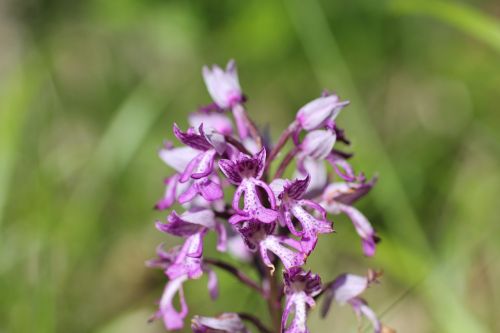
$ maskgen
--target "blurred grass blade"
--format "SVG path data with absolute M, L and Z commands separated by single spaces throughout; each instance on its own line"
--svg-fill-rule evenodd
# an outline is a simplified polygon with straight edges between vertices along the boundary
M 72 249 L 71 253 L 77 257 L 89 246 L 89 242 L 95 233 L 95 229 L 100 221 L 99 216 L 106 201 L 111 193 L 110 184 L 113 177 L 121 173 L 129 163 L 151 128 L 161 113 L 162 109 L 157 97 L 150 93 L 151 88 L 147 84 L 143 84 L 130 94 L 116 113 L 91 157 L 88 166 L 81 176 L 80 181 L 77 185 L 65 208 L 62 221 L 64 226 L 61 230 L 60 240 Z M 112 223 L 119 224 L 119 220 Z
M 441 21 L 449 24 L 464 32 L 469 34 L 492 47 L 500 53 L 500 23 L 493 18 L 486 15 L 467 5 L 451 1 L 423 0 L 414 1 L 412 0 L 392 0 L 390 3 L 391 10 L 398 14 L 423 15 L 433 17 Z
M 17 148 L 22 137 L 21 131 L 31 102 L 35 94 L 39 91 L 39 87 L 43 76 L 40 70 L 41 66 L 37 66 L 36 61 L 30 60 L 27 64 L 21 63 L 19 68 L 15 69 L 11 77 L 3 82 L 3 88 L 0 92 L 0 231 L 3 219 L 3 212 L 6 202 L 13 169 L 15 163 L 17 152 Z

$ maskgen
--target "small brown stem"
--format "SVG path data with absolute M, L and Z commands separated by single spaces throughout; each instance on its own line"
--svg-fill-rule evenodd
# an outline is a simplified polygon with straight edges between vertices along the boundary
M 252 155 L 240 141 L 231 136 L 227 135 L 225 135 L 225 140 L 243 153 L 248 155 Z
M 273 179 L 280 178 L 283 174 L 288 166 L 291 162 L 295 156 L 297 152 L 297 148 L 293 148 L 285 157 L 282 161 L 278 168 L 278 169 L 275 174 Z
M 267 159 L 268 165 L 270 165 L 284 146 L 288 140 L 291 136 L 296 127 L 296 123 L 294 121 L 293 123 L 289 125 L 287 129 L 283 132 L 278 140 L 278 141 L 271 151 Z
M 270 288 L 268 302 L 268 306 L 270 313 L 272 323 L 273 327 L 273 332 L 281 332 L 281 318 L 282 314 L 281 311 L 281 307 L 279 285 L 276 274 L 272 275 L 270 271 L 268 271 L 268 278 L 270 283 L 269 286 Z
M 258 292 L 262 297 L 266 296 L 264 291 L 261 286 L 260 286 L 253 280 L 244 273 L 235 267 L 230 264 L 220 260 L 219 259 L 205 258 L 204 261 L 206 263 L 220 268 L 228 272 L 237 278 L 237 279 Z
M 250 129 L 250 132 L 252 136 L 256 141 L 259 148 L 260 150 L 263 146 L 262 137 L 261 137 L 256 125 L 255 124 L 248 116 L 246 112 L 245 111 L 245 116 Z
M 261 333 L 272 333 L 272 331 L 263 324 L 258 318 L 253 315 L 246 313 L 238 313 L 239 317 L 244 320 L 251 322 Z
M 246 129 L 244 130 L 239 126 L 243 126 L 247 128 L 251 137 L 255 140 L 260 150 L 263 146 L 262 139 L 255 123 L 249 118 L 245 108 L 241 103 L 235 105 L 232 109 L 233 115 L 237 123 L 240 134 L 240 138 L 244 139 L 246 136 Z M 243 123 L 239 122 L 243 119 Z

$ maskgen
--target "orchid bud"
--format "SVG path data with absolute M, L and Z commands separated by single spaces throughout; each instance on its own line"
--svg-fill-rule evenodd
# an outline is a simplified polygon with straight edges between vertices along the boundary
M 209 93 L 216 104 L 221 108 L 225 109 L 233 106 L 243 101 L 244 98 L 240 86 L 235 62 L 232 60 L 227 63 L 226 70 L 221 69 L 219 66 L 215 65 L 211 68 L 204 66 L 202 71 L 204 80 Z
M 323 126 L 330 120 L 334 120 L 342 109 L 345 106 L 350 103 L 347 101 L 340 101 L 340 98 L 334 94 L 332 95 L 319 97 L 303 106 L 298 112 L 296 118 L 297 121 L 304 130 L 313 130 Z

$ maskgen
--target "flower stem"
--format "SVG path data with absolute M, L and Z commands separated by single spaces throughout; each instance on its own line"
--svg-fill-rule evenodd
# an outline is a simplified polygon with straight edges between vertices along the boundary
M 277 278 L 277 274 L 271 274 L 271 270 L 268 270 L 269 288 L 270 286 L 268 301 L 268 306 L 270 313 L 273 328 L 273 332 L 281 332 L 281 315 L 282 317 L 281 308 L 280 295 L 279 284 Z
M 250 136 L 255 140 L 260 149 L 263 145 L 262 139 L 256 126 L 254 122 L 249 118 L 247 113 L 245 109 L 242 104 L 236 104 L 232 109 L 233 115 L 235 119 L 240 136 L 242 140 L 248 137 L 248 131 L 250 132 Z
M 261 286 L 260 286 L 254 281 L 244 273 L 235 267 L 228 263 L 220 260 L 219 259 L 205 258 L 204 261 L 206 263 L 220 268 L 228 272 L 234 276 L 240 281 L 258 292 L 261 296 L 265 297 L 265 293 Z
M 283 174 L 290 163 L 291 163 L 297 152 L 298 151 L 297 148 L 293 148 L 285 157 L 282 161 L 278 168 L 278 169 L 275 174 L 273 179 L 279 178 L 282 177 Z
M 263 324 L 258 318 L 253 315 L 246 313 L 238 313 L 238 316 L 242 319 L 250 322 L 262 333 L 271 333 L 274 331 L 272 331 Z
M 296 127 L 296 125 L 295 120 L 294 122 L 290 124 L 286 130 L 282 133 L 278 140 L 278 141 L 274 147 L 269 155 L 268 160 L 269 164 L 273 161 L 291 136 Z

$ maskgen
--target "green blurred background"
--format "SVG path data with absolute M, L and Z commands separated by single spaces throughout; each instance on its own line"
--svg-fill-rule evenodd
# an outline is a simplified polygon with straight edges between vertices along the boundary
M 153 221 L 166 215 L 151 208 L 163 192 L 162 179 L 170 172 L 155 154 L 165 138 L 170 138 L 173 120 L 185 127 L 187 113 L 210 101 L 201 78 L 201 65 L 236 59 L 251 114 L 259 125 L 269 125 L 274 139 L 289 122 L 298 108 L 328 87 L 353 103 L 339 117 L 339 125 L 346 129 L 356 153 L 355 166 L 370 175 L 378 173 L 381 179 L 373 192 L 358 205 L 384 238 L 374 259 L 363 258 L 357 236 L 346 218 L 335 218 L 338 234 L 321 237 L 317 250 L 308 265 L 326 280 L 346 271 L 362 274 L 370 267 L 385 270 L 382 284 L 369 290 L 366 297 L 385 323 L 401 332 L 499 332 L 500 294 L 499 280 L 500 116 L 500 3 L 496 0 L 442 1 L 425 0 L 349 1 L 306 0 L 258 1 L 76 0 L 1 0 L 0 13 L 0 332 L 164 332 L 161 322 L 146 324 L 166 281 L 161 272 L 144 268 L 144 260 L 154 256 L 155 246 L 162 241 L 177 242 L 154 230 Z M 192 314 L 212 315 L 222 311 L 250 311 L 268 321 L 265 305 L 225 273 L 220 271 L 221 297 L 217 303 L 209 302 L 204 279 L 189 282 L 187 293 Z M 311 314 L 311 332 L 357 332 L 356 319 L 349 308 L 335 307 L 326 320 L 320 320 L 316 311 Z

